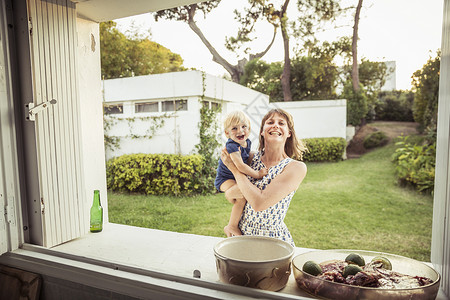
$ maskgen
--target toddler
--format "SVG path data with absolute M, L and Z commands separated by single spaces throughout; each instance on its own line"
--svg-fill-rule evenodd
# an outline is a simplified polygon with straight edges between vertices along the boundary
M 242 111 L 234 111 L 227 116 L 224 122 L 224 132 L 228 140 L 225 147 L 234 163 L 240 172 L 257 179 L 261 178 L 267 174 L 266 167 L 258 171 L 252 169 L 249 165 L 253 156 L 251 152 L 251 142 L 248 138 L 250 134 L 250 120 Z M 242 235 L 238 225 L 244 207 L 246 202 L 245 198 L 233 199 L 233 205 L 228 225 L 224 227 L 224 231 L 227 237 L 235 235 Z M 226 192 L 232 189 L 239 189 L 233 175 L 220 159 L 219 161 L 215 183 L 216 189 L 220 192 Z

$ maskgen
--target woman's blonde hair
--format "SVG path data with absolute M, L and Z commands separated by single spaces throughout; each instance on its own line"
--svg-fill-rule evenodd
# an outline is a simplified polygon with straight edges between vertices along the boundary
M 223 125 L 224 125 L 224 129 L 225 131 L 231 127 L 242 123 L 246 125 L 250 131 L 250 120 L 246 114 L 244 112 L 240 111 L 234 111 L 230 113 L 229 113 L 225 119 Z
M 287 155 L 292 158 L 299 160 L 303 160 L 303 153 L 308 151 L 305 144 L 301 140 L 297 138 L 294 127 L 294 123 L 293 118 L 288 112 L 284 110 L 279 108 L 275 108 L 266 113 L 261 122 L 261 125 L 259 137 L 259 150 L 262 154 L 264 152 L 265 144 L 264 137 L 260 134 L 262 133 L 265 122 L 275 114 L 279 114 L 281 116 L 286 120 L 289 130 L 291 134 L 290 136 L 286 141 L 284 149 Z

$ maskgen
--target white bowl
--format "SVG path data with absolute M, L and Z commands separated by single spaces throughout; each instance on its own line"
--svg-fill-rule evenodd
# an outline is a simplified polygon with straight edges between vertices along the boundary
M 215 245 L 214 250 L 217 270 L 219 277 L 222 282 L 227 283 L 273 291 L 277 291 L 285 287 L 289 278 L 291 271 L 291 260 L 295 249 L 288 243 L 278 239 L 268 237 L 254 236 L 235 236 L 221 241 Z

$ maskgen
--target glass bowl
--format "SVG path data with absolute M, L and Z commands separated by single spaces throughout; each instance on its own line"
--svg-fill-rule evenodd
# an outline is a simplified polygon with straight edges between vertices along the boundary
M 440 276 L 433 268 L 422 262 L 402 256 L 379 252 L 352 250 L 347 250 L 321 250 L 308 252 L 295 256 L 292 261 L 295 280 L 299 288 L 316 297 L 324 299 L 340 299 L 344 300 L 361 299 L 383 299 L 402 300 L 435 299 L 439 290 Z M 307 261 L 311 260 L 320 263 L 333 260 L 344 260 L 349 253 L 357 253 L 364 257 L 365 261 L 369 262 L 376 256 L 383 256 L 389 259 L 392 264 L 392 270 L 407 275 L 429 277 L 433 282 L 430 284 L 415 288 L 397 289 L 377 288 L 363 287 L 334 282 L 318 278 L 302 271 L 303 264 Z

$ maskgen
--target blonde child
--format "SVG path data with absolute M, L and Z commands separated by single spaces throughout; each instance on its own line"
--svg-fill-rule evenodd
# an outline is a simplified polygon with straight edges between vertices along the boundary
M 250 120 L 242 111 L 235 111 L 226 116 L 224 123 L 224 132 L 228 140 L 225 147 L 235 165 L 240 172 L 257 179 L 261 178 L 267 174 L 267 169 L 263 168 L 258 171 L 252 169 L 249 165 L 253 156 L 251 152 L 251 142 L 248 138 L 250 134 Z M 232 189 L 239 189 L 233 175 L 227 167 L 223 163 L 221 159 L 219 159 L 215 184 L 216 189 L 220 192 L 232 191 Z M 246 202 L 245 198 L 238 198 L 231 201 L 233 205 L 228 225 L 224 227 L 224 231 L 227 237 L 235 235 L 243 235 L 239 229 L 238 225 L 242 212 Z

